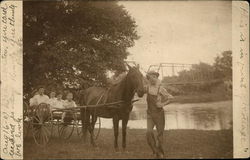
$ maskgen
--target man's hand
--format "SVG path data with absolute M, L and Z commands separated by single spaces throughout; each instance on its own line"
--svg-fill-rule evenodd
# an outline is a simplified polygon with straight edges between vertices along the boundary
M 168 100 L 164 102 L 158 102 L 157 105 L 158 108 L 162 108 L 172 102 L 169 100 Z
M 164 106 L 169 104 L 172 103 L 171 99 L 167 100 L 165 103 L 164 101 Z

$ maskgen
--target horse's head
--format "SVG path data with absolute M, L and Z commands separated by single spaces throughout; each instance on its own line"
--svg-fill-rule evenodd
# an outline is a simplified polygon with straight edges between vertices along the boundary
M 127 76 L 127 77 L 130 81 L 131 82 L 133 87 L 137 93 L 139 97 L 142 97 L 143 96 L 145 92 L 144 87 L 144 78 L 142 74 L 139 69 L 139 67 L 132 67 L 128 65 L 129 70 Z

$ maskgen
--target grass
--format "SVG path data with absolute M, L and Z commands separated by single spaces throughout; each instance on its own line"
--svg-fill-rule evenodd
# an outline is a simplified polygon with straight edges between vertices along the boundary
M 113 146 L 113 130 L 109 129 L 101 129 L 101 133 L 96 142 L 98 146 L 97 148 L 93 148 L 89 143 L 84 144 L 77 135 L 73 135 L 71 139 L 67 141 L 60 140 L 59 138 L 53 137 L 51 140 L 50 144 L 43 148 L 36 146 L 32 137 L 28 137 L 28 138 L 24 140 L 24 159 L 30 160 L 31 159 L 82 159 L 86 158 L 90 159 L 97 158 L 102 159 L 106 158 L 117 159 L 138 158 L 136 159 L 145 158 L 153 158 L 152 153 L 147 144 L 145 136 L 146 130 L 140 129 L 129 129 L 127 135 L 127 152 L 115 152 Z M 233 139 L 232 130 L 210 131 L 186 130 L 169 130 L 164 132 L 165 142 L 165 151 L 167 159 L 178 158 L 233 158 Z M 119 142 L 119 146 L 121 146 L 121 131 L 120 129 Z

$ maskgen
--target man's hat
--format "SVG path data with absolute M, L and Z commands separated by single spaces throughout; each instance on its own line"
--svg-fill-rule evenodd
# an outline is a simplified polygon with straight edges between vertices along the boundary
M 147 75 L 153 75 L 157 76 L 157 79 L 159 77 L 159 73 L 155 71 L 151 70 L 152 71 L 147 72 Z

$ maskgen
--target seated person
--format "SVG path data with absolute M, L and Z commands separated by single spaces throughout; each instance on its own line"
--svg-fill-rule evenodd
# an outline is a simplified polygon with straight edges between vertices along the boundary
M 54 107 L 52 108 L 59 109 L 63 109 L 64 108 L 63 104 L 64 106 L 64 100 L 62 98 L 63 95 L 60 91 L 57 95 L 56 103 Z
M 33 106 L 35 102 L 34 96 L 35 97 L 37 94 L 38 96 L 38 91 L 34 90 L 36 91 L 33 91 L 32 96 L 34 97 L 30 98 L 29 103 L 30 106 Z
M 54 110 L 60 109 L 64 109 L 64 105 L 63 107 L 64 103 L 64 100 L 62 98 L 63 95 L 62 92 L 58 92 L 56 98 L 55 103 L 52 107 L 51 105 L 51 111 L 54 111 L 53 114 L 55 117 L 60 118 L 62 117 L 61 113 L 63 112 L 60 111 L 56 111 Z
M 63 107 L 66 108 L 77 107 L 75 102 L 73 100 L 73 95 L 70 91 L 68 94 L 67 92 L 66 100 L 64 102 Z M 62 117 L 62 122 L 64 122 L 64 118 L 65 118 L 67 112 L 63 112 Z
M 50 104 L 50 109 L 51 109 L 55 106 L 57 101 L 56 94 L 54 91 L 51 91 L 50 95 L 50 99 L 48 101 L 49 106 Z
M 31 113 L 29 114 L 36 114 L 34 115 L 38 114 L 35 112 L 38 105 L 40 105 L 42 103 L 48 104 L 49 100 L 49 97 L 46 95 L 44 93 L 45 90 L 43 86 L 40 86 L 38 89 L 38 94 L 33 97 L 31 101 L 30 108 L 31 106 Z M 43 119 L 42 117 L 43 121 L 44 121 L 48 120 L 49 116 L 49 114 L 43 114 Z M 38 119 L 40 119 L 38 115 L 35 117 L 38 117 L 34 119 L 34 123 L 38 123 Z M 38 127 L 40 126 L 35 126 Z
M 38 94 L 33 97 L 32 100 L 32 104 L 31 102 L 30 106 L 36 106 L 42 103 L 44 103 L 48 104 L 49 98 L 48 96 L 44 94 L 45 89 L 43 88 L 45 87 L 41 86 L 38 88 Z

